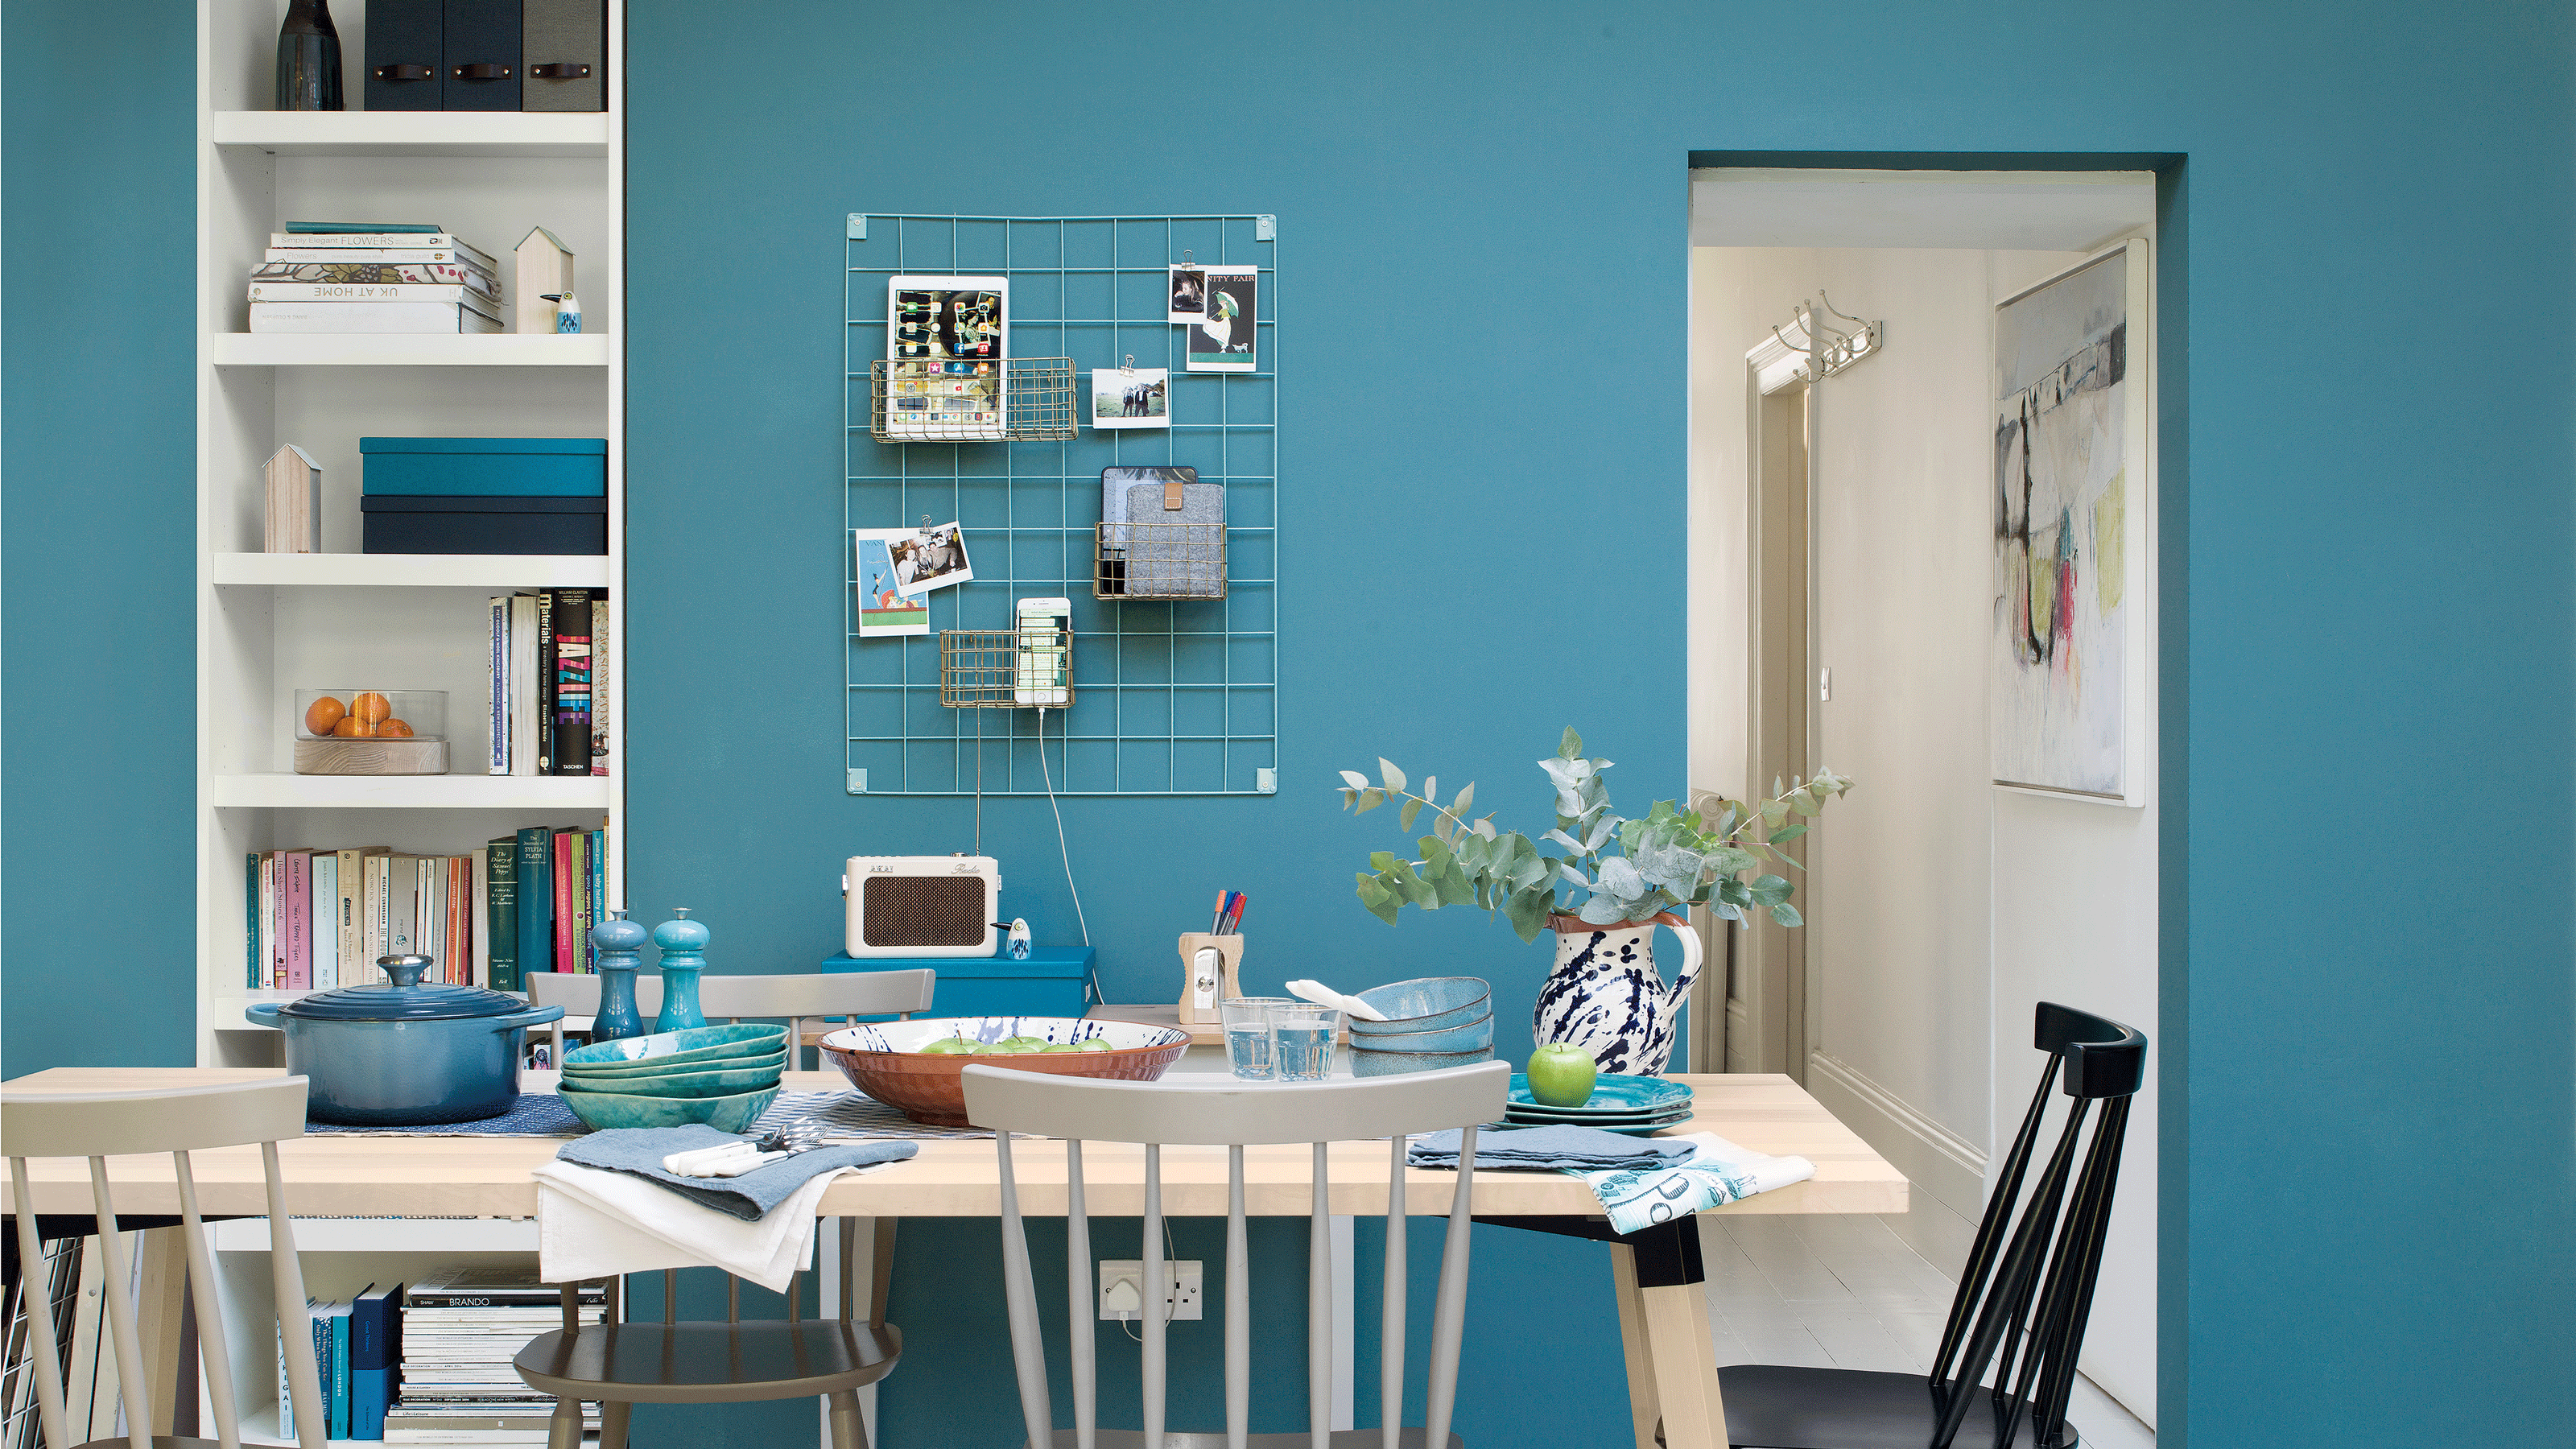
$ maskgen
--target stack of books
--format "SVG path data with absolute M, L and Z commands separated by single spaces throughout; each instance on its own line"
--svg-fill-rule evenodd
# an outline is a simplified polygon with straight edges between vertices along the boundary
M 379 1440 L 386 1437 L 387 1414 L 396 1389 L 404 1289 L 399 1283 L 384 1288 L 372 1284 L 351 1299 L 332 1301 L 308 1299 L 313 1345 L 327 1423 L 327 1438 L 335 1440 Z M 277 1343 L 277 1416 L 279 1436 L 291 1441 L 297 1436 L 281 1326 Z
M 252 271 L 248 286 L 251 333 L 501 333 L 502 292 L 495 260 L 432 223 L 354 222 L 289 222 L 285 231 L 272 234 L 264 260 Z
M 373 962 L 386 954 L 423 954 L 435 962 L 425 981 L 522 991 L 522 971 L 588 972 L 597 966 L 588 931 L 607 918 L 605 831 L 595 828 L 534 826 L 495 838 L 469 856 L 400 855 L 383 846 L 255 852 L 245 854 L 245 985 L 251 989 L 320 990 L 384 981 Z
M 529 1341 L 562 1325 L 558 1289 L 539 1283 L 534 1265 L 450 1267 L 409 1286 L 399 1335 L 401 1395 L 384 1420 L 383 1440 L 400 1444 L 544 1444 L 555 1400 L 528 1387 L 511 1366 L 512 1359 Z M 593 1283 L 581 1289 L 582 1319 L 591 1323 L 605 1322 L 605 1287 Z M 585 1429 L 597 1433 L 598 1404 L 584 1403 Z
M 488 773 L 494 775 L 609 775 L 611 740 L 604 666 L 610 613 L 605 590 L 569 589 L 489 597 Z

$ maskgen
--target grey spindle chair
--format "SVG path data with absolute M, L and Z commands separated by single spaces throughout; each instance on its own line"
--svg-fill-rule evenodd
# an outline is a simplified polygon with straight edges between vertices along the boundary
M 27 1167 L 29 1158 L 86 1157 L 104 1272 L 102 1291 L 128 1434 L 80 1446 L 99 1449 L 239 1449 L 241 1438 L 231 1367 L 213 1267 L 189 1156 L 190 1152 L 257 1143 L 261 1147 L 275 1294 L 298 1440 L 303 1449 L 325 1449 L 328 1429 L 306 1299 L 275 1143 L 304 1135 L 307 1081 L 302 1077 L 165 1091 L 53 1095 L 0 1089 L 0 1136 L 9 1155 L 21 1262 L 31 1271 L 44 1260 Z M 219 1439 L 155 1436 L 136 1306 L 106 1166 L 107 1157 L 167 1152 L 172 1155 L 198 1342 Z M 28 1313 L 46 1449 L 72 1449 L 58 1347 L 50 1313 Z
M 701 1012 L 709 1021 L 788 1018 L 794 1054 L 789 1069 L 801 1070 L 808 1021 L 840 1017 L 894 1015 L 901 1019 L 930 1009 L 937 973 L 927 968 L 901 971 L 764 975 L 703 976 L 699 982 Z M 603 982 L 598 974 L 531 972 L 522 979 L 533 1005 L 563 1005 L 568 1016 L 596 1016 Z M 637 973 L 637 1009 L 649 1027 L 660 1008 L 660 979 L 655 973 Z M 553 1064 L 561 1066 L 565 1031 L 559 1018 L 552 1029 Z
M 532 1340 L 515 1358 L 514 1367 L 529 1385 L 558 1397 L 549 1449 L 579 1449 L 582 1400 L 603 1403 L 600 1449 L 622 1449 L 633 1402 L 749 1402 L 811 1396 L 830 1398 L 833 1449 L 864 1449 L 866 1438 L 855 1391 L 892 1371 L 900 1355 L 900 1331 L 883 1323 L 884 1262 L 877 1267 L 878 1294 L 865 1320 L 853 1315 L 854 1224 L 845 1219 L 841 1318 L 808 1322 L 802 1315 L 801 1282 L 790 1284 L 786 1322 L 740 1320 L 740 1280 L 727 1276 L 727 1320 L 722 1324 L 677 1322 L 677 1273 L 664 1271 L 662 1324 L 577 1324 L 573 1285 L 564 1285 L 565 1327 Z M 912 1014 L 929 1008 L 936 973 L 921 969 L 891 972 L 702 977 L 700 1007 L 708 1019 L 787 1018 L 800 1048 L 808 1018 Z M 523 979 L 533 1004 L 563 1004 L 568 1014 L 596 1014 L 602 983 L 596 974 L 528 973 Z M 638 1009 L 649 1021 L 659 1008 L 659 979 L 639 976 Z M 891 1220 L 880 1220 L 878 1258 L 890 1253 Z M 557 1022 L 555 1061 L 561 1063 L 561 1022 Z
M 1098 1449 L 1102 1446 L 1355 1449 L 1465 1449 L 1450 1428 L 1464 1324 L 1476 1128 L 1503 1115 L 1511 1068 L 1497 1063 L 1378 1079 L 1254 1086 L 1124 1082 L 1037 1074 L 978 1064 L 961 1073 L 969 1119 L 996 1132 L 1003 1219 L 1003 1264 L 1014 1359 L 1030 1449 Z M 1159 1312 L 1143 1312 L 1143 1432 L 1099 1431 L 1093 1340 L 1095 1321 L 1082 1147 L 1085 1141 L 1140 1143 L 1144 1152 L 1144 1302 L 1150 1308 L 1167 1300 L 1162 1238 L 1161 1151 L 1165 1145 L 1224 1145 L 1229 1165 L 1225 1331 L 1225 1434 L 1166 1434 L 1165 1325 Z M 1310 1429 L 1305 1433 L 1249 1435 L 1250 1299 L 1244 1147 L 1308 1142 L 1313 1153 L 1308 1321 Z M 1385 1137 L 1390 1143 L 1380 1428 L 1330 1431 L 1332 1329 L 1327 1143 Z M 1405 1160 L 1407 1136 L 1454 1127 L 1464 1129 L 1433 1317 L 1425 1428 L 1400 1430 L 1405 1327 Z M 1060 1138 L 1065 1142 L 1073 1430 L 1055 1431 L 1012 1148 L 1014 1133 Z

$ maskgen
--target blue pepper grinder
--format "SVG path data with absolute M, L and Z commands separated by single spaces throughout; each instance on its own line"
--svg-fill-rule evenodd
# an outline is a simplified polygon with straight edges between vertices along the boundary
M 653 929 L 652 938 L 661 951 L 659 966 L 663 979 L 662 1007 L 654 1029 L 659 1034 L 706 1025 L 698 1000 L 698 979 L 705 965 L 704 949 L 712 934 L 703 923 L 686 919 L 689 908 L 674 908 L 675 919 L 663 923 Z
M 627 920 L 624 908 L 610 911 L 611 919 L 593 928 L 589 937 L 598 950 L 597 970 L 602 978 L 602 992 L 591 1033 L 592 1041 L 603 1041 L 644 1035 L 647 1030 L 636 1008 L 635 977 L 641 964 L 640 949 L 650 937 L 640 924 Z

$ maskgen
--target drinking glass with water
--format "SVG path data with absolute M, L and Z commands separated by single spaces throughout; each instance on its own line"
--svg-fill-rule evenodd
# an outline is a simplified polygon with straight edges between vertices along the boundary
M 1232 1073 L 1240 1079 L 1272 1080 L 1277 1073 L 1271 1012 L 1273 1008 L 1298 1004 L 1286 998 L 1230 998 L 1220 1003 L 1220 1011 Z
M 1291 1002 L 1272 1007 L 1270 1014 L 1278 1079 L 1302 1082 L 1324 1080 L 1331 1075 L 1334 1034 L 1340 1024 L 1341 1012 L 1333 1008 L 1301 1002 Z

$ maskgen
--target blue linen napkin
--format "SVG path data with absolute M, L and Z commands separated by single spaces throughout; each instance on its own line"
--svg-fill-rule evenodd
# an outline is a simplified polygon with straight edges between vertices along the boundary
M 1579 1172 L 1622 1169 L 1685 1160 L 1696 1150 L 1693 1144 L 1666 1139 L 1632 1137 L 1585 1126 L 1560 1124 L 1520 1128 L 1488 1127 L 1479 1130 L 1475 1156 L 1476 1169 L 1554 1170 Z M 1456 1128 L 1415 1138 L 1406 1155 L 1412 1167 L 1456 1169 L 1462 1132 Z
M 601 1130 L 564 1146 L 557 1159 L 586 1167 L 615 1171 L 648 1179 L 701 1205 L 745 1221 L 757 1221 L 816 1175 L 914 1157 L 920 1147 L 913 1141 L 878 1141 L 811 1149 L 733 1178 L 691 1178 L 667 1172 L 660 1166 L 664 1157 L 748 1140 L 698 1123 L 670 1128 Z

